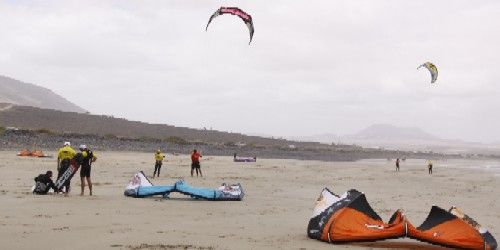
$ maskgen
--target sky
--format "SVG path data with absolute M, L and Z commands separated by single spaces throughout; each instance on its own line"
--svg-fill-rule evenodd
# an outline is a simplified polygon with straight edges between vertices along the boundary
M 427 1 L 373 0 L 333 1 L 296 0 L 214 1 L 185 0 L 51 1 L 0 0 L 0 74 L 48 88 L 94 114 L 103 114 L 135 120 L 180 126 L 276 136 L 300 136 L 330 133 L 339 135 L 352 134 L 370 125 L 383 123 L 407 127 L 418 127 L 440 138 L 485 142 L 500 142 L 500 59 L 500 1 Z M 221 6 L 237 6 L 252 15 L 255 28 L 253 40 L 250 46 L 247 26 L 235 16 L 225 15 L 217 17 L 205 32 L 206 24 L 211 14 Z M 429 60 L 439 68 L 438 80 L 431 86 L 429 71 L 416 68 Z

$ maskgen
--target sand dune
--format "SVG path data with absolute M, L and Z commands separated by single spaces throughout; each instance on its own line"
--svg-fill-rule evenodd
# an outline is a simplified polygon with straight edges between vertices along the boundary
M 500 189 L 499 175 L 491 169 L 468 169 L 467 167 L 484 163 L 471 161 L 459 161 L 435 162 L 435 175 L 427 175 L 423 160 L 408 160 L 402 164 L 400 173 L 394 172 L 393 164 L 384 160 L 377 160 L 353 162 L 327 162 L 284 160 L 260 160 L 256 163 L 233 163 L 231 157 L 205 157 L 202 163 L 205 178 L 190 178 L 189 157 L 185 155 L 167 156 L 168 160 L 163 166 L 160 178 L 152 180 L 154 184 L 171 184 L 181 177 L 194 186 L 215 187 L 224 182 L 241 183 L 247 194 L 243 202 L 214 202 L 190 199 L 175 193 L 171 199 L 151 198 L 136 199 L 123 196 L 124 187 L 135 172 L 142 169 L 151 176 L 153 169 L 153 154 L 126 152 L 97 152 L 100 158 L 91 171 L 95 185 L 95 197 L 79 196 L 79 178 L 72 179 L 73 193 L 69 198 L 55 195 L 35 196 L 29 192 L 35 176 L 47 170 L 55 170 L 55 159 L 38 159 L 17 157 L 14 152 L 0 152 L 0 170 L 1 174 L 0 191 L 0 244 L 3 249 L 245 249 L 335 249 L 343 248 L 360 249 L 370 248 L 391 249 L 440 248 L 410 240 L 393 240 L 376 243 L 333 245 L 309 239 L 306 234 L 306 227 L 316 199 L 322 188 L 326 186 L 339 194 L 353 187 L 364 192 L 373 208 L 386 221 L 397 208 L 404 208 L 409 219 L 417 225 L 424 220 L 432 204 L 447 208 L 454 204 L 488 228 L 497 239 L 500 231 L 500 203 L 496 198 Z

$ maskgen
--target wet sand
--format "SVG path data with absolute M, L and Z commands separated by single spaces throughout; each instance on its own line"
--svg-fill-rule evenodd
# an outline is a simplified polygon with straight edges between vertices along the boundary
M 419 226 L 424 220 L 433 203 L 447 209 L 454 204 L 488 228 L 498 240 L 500 233 L 500 175 L 491 169 L 471 169 L 467 167 L 485 164 L 477 161 L 435 161 L 434 175 L 428 175 L 424 160 L 409 160 L 401 163 L 401 171 L 396 174 L 393 161 L 377 160 L 350 162 L 328 162 L 269 159 L 258 159 L 258 163 L 233 163 L 231 157 L 205 156 L 202 160 L 203 178 L 190 177 L 190 160 L 188 155 L 167 156 L 168 161 L 164 163 L 160 178 L 151 179 L 155 185 L 170 184 L 183 177 L 192 186 L 217 187 L 222 183 L 241 183 L 246 193 L 245 199 L 240 202 L 215 202 L 191 199 L 180 194 L 172 194 L 171 199 L 153 198 L 134 199 L 123 196 L 124 188 L 134 173 L 142 169 L 149 177 L 154 169 L 153 154 L 129 152 L 97 152 L 99 158 L 91 170 L 94 183 L 94 196 L 80 196 L 80 183 L 78 174 L 72 181 L 72 193 L 69 198 L 58 195 L 36 196 L 30 193 L 34 177 L 48 170 L 56 171 L 56 159 L 16 157 L 14 152 L 0 150 L 0 245 L 2 249 L 241 249 L 307 249 L 424 248 L 439 248 L 409 239 L 357 244 L 334 245 L 307 238 L 306 227 L 316 199 L 324 186 L 339 194 L 353 187 L 365 193 L 373 208 L 386 222 L 396 209 L 403 208 L 410 221 Z

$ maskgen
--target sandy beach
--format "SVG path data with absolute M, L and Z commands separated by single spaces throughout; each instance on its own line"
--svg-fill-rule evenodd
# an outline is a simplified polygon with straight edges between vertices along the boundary
M 30 193 L 34 177 L 48 170 L 56 171 L 56 160 L 52 158 L 29 158 L 17 157 L 13 151 L 0 151 L 0 173 L 0 244 L 3 249 L 255 249 L 424 248 L 439 248 L 407 239 L 361 244 L 333 245 L 307 238 L 306 229 L 316 199 L 323 187 L 327 187 L 338 194 L 353 188 L 365 193 L 373 208 L 386 222 L 396 209 L 403 208 L 410 221 L 416 225 L 422 223 L 433 203 L 446 209 L 453 205 L 457 206 L 487 228 L 498 239 L 500 231 L 500 203 L 498 197 L 500 186 L 498 167 L 500 163 L 462 160 L 435 161 L 434 175 L 428 175 L 424 160 L 409 160 L 401 163 L 401 172 L 395 173 L 393 163 L 386 160 L 370 160 L 354 162 L 330 162 L 266 159 L 258 159 L 258 163 L 234 163 L 230 157 L 205 156 L 202 161 L 203 178 L 190 177 L 190 158 L 186 155 L 168 156 L 159 178 L 151 179 L 155 185 L 172 184 L 181 177 L 193 186 L 216 187 L 223 183 L 241 183 L 247 195 L 242 202 L 217 202 L 191 199 L 179 194 L 173 194 L 170 199 L 154 198 L 128 198 L 123 195 L 124 188 L 134 173 L 142 169 L 150 177 L 153 171 L 153 153 L 117 152 L 97 152 L 99 158 L 92 170 L 92 178 L 94 182 L 94 196 L 79 196 L 80 183 L 78 174 L 72 181 L 72 193 L 69 198 L 58 195 L 36 196 Z

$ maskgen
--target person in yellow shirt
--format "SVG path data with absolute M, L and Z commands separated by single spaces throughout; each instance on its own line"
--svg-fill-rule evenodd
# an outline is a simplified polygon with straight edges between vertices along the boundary
M 87 146 L 83 144 L 79 146 L 79 150 L 81 151 L 82 155 L 82 161 L 80 170 L 81 186 L 81 194 L 79 195 L 83 196 L 84 194 L 85 185 L 85 181 L 86 179 L 89 189 L 89 195 L 92 196 L 92 184 L 90 176 L 91 174 L 91 164 L 97 160 L 97 158 L 95 154 L 92 150 L 88 149 Z
M 72 148 L 70 142 L 64 142 L 64 146 L 58 150 L 57 166 L 58 174 L 57 179 L 59 179 L 64 172 L 68 169 L 70 165 L 70 161 L 76 154 L 75 150 Z M 67 187 L 65 191 L 67 195 L 68 194 L 70 190 L 70 180 L 69 180 L 65 183 L 64 183 L 63 187 Z
M 433 172 L 433 164 L 431 160 L 429 160 L 427 161 L 428 169 L 428 174 L 432 174 Z
M 155 167 L 153 177 L 154 178 L 156 174 L 158 178 L 160 174 L 160 171 L 162 164 L 163 159 L 164 161 L 165 156 L 162 154 L 160 149 L 158 149 L 155 153 Z

